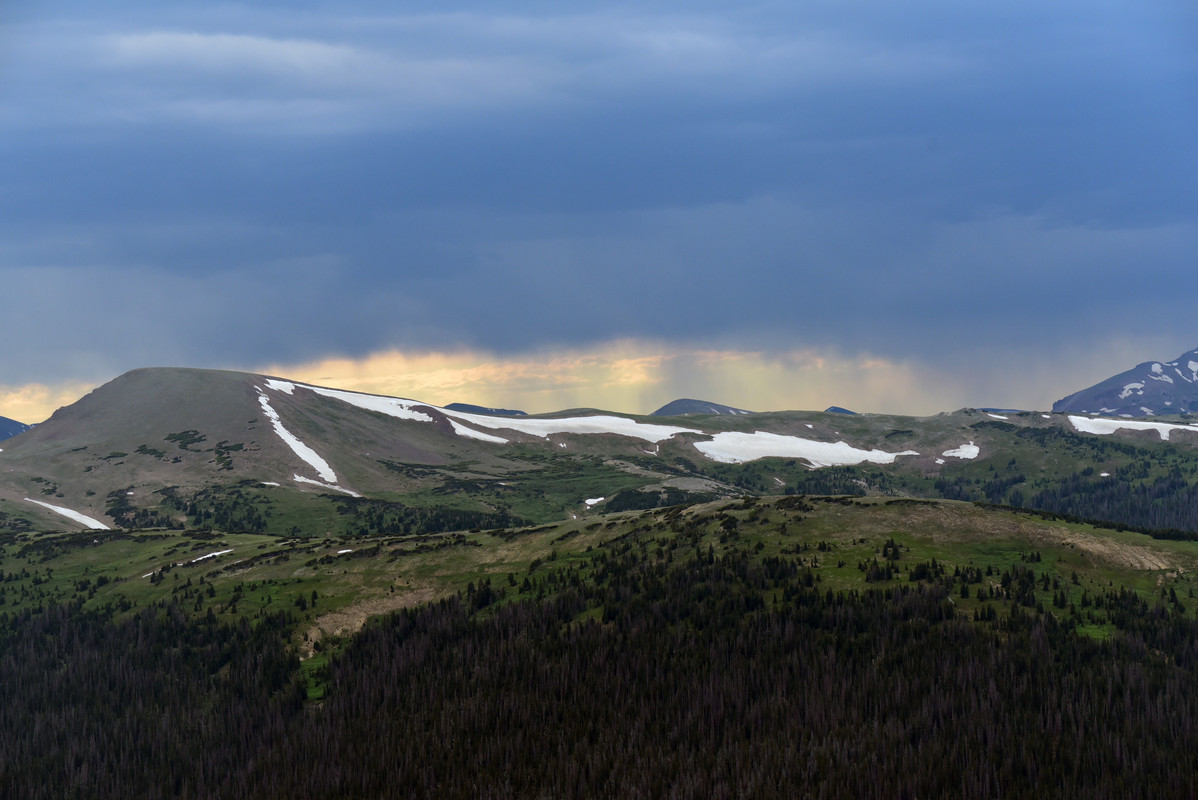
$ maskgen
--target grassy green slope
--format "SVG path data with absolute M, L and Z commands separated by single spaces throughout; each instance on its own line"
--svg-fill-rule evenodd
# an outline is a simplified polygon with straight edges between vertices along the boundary
M 488 579 L 507 596 L 517 595 L 555 557 L 586 564 L 593 549 L 623 537 L 673 554 L 705 548 L 749 547 L 755 557 L 802 557 L 831 588 L 854 588 L 881 573 L 902 581 L 918 563 L 973 587 L 957 600 L 969 609 L 988 601 L 993 575 L 1025 563 L 1048 585 L 1022 589 L 1018 599 L 1075 607 L 1112 586 L 1128 586 L 1146 594 L 1173 588 L 1187 605 L 1194 545 L 950 502 L 890 502 L 897 497 L 944 498 L 1023 506 L 1083 498 L 1103 514 L 1056 510 L 1097 519 L 1131 515 L 1144 528 L 1177 518 L 1198 473 L 1194 436 L 1182 432 L 1166 443 L 1153 431 L 1103 436 L 1078 433 L 1062 415 L 995 415 L 969 410 L 923 418 L 795 412 L 686 418 L 696 431 L 653 445 L 618 435 L 555 434 L 547 438 L 503 431 L 507 445 L 461 437 L 431 408 L 435 423 L 400 420 L 302 390 L 269 396 L 288 429 L 329 461 L 340 485 L 366 495 L 359 499 L 294 483 L 292 474 L 314 474 L 276 435 L 257 402 L 262 376 L 197 370 L 139 370 L 121 377 L 13 442 L 0 457 L 0 534 L 3 538 L 3 599 L 10 609 L 68 600 L 129 609 L 176 596 L 197 612 L 236 615 L 318 600 L 317 609 L 304 608 L 311 638 L 355 626 L 370 613 L 439 596 Z M 891 464 L 811 469 L 802 458 L 768 458 L 727 465 L 703 457 L 692 444 L 719 431 L 771 432 L 894 452 L 917 450 Z M 111 534 L 61 533 L 76 526 L 23 500 L 26 496 L 62 505 L 124 528 Z M 816 503 L 775 497 L 796 494 L 860 495 L 868 500 Z M 981 448 L 976 460 L 941 455 L 969 441 Z M 1116 497 L 1118 487 L 1145 490 L 1143 497 Z
M 810 570 L 813 580 L 834 591 L 923 582 L 943 585 L 961 611 L 972 614 L 1018 606 L 1041 609 L 1101 634 L 1110 621 L 1096 602 L 1109 593 L 1128 588 L 1150 603 L 1165 602 L 1194 614 L 1193 577 L 1198 561 L 1198 543 L 1169 541 L 957 502 L 872 498 L 807 498 L 794 496 L 735 500 L 597 516 L 546 526 L 387 536 L 336 535 L 301 538 L 194 530 L 61 534 L 29 532 L 4 534 L 0 541 L 0 612 L 68 602 L 128 611 L 174 599 L 189 613 L 234 618 L 287 610 L 298 615 L 297 641 L 310 656 L 321 639 L 354 631 L 371 615 L 457 593 L 488 592 L 488 602 L 545 594 L 569 570 L 591 570 L 596 555 L 629 546 L 664 563 L 743 551 L 753 560 L 789 559 Z

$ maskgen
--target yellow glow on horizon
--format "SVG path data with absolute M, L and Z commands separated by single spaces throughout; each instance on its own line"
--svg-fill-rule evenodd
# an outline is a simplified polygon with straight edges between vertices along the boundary
M 454 402 L 543 413 L 582 407 L 645 415 L 673 399 L 694 398 L 757 411 L 817 410 L 836 404 L 857 411 L 920 416 L 977 405 L 1046 410 L 1054 400 L 1116 373 L 1151 349 L 1120 342 L 1028 352 L 1007 351 L 999 345 L 975 353 L 967 364 L 954 367 L 913 360 L 894 360 L 866 352 L 845 353 L 832 348 L 794 348 L 785 350 L 713 349 L 645 340 L 620 340 L 584 347 L 538 351 L 502 356 L 480 350 L 405 352 L 390 350 L 355 358 L 330 358 L 306 363 L 227 366 L 313 384 L 377 394 L 398 396 L 442 406 Z M 0 414 L 29 424 L 44 421 L 55 409 L 74 402 L 99 384 L 68 380 L 63 383 L 0 387 Z
M 45 421 L 56 409 L 75 402 L 99 384 L 72 381 L 52 386 L 38 383 L 21 386 L 0 386 L 0 415 L 28 424 L 35 424 Z
M 756 410 L 821 410 L 830 405 L 856 406 L 855 410 L 878 410 L 890 413 L 927 414 L 947 408 L 941 402 L 957 402 L 942 392 L 934 396 L 926 388 L 938 385 L 931 370 L 870 355 L 846 356 L 830 351 L 808 349 L 774 353 L 760 351 L 689 349 L 658 343 L 625 340 L 582 349 L 501 357 L 477 350 L 414 354 L 390 350 L 358 359 L 335 358 L 304 364 L 269 366 L 262 371 L 303 382 L 371 393 L 401 396 L 443 406 L 452 402 L 521 409 L 533 414 L 583 407 L 645 415 L 675 398 L 690 397 Z

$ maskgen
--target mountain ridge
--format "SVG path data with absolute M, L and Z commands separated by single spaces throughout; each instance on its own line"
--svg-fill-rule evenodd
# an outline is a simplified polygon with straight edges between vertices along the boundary
M 1186 352 L 1171 362 L 1147 361 L 1063 398 L 1053 403 L 1053 411 L 1059 413 L 1101 414 L 1132 418 L 1153 416 L 1186 415 L 1198 411 L 1198 349 Z
M 410 508 L 449 509 L 478 525 L 502 524 L 503 519 L 540 522 L 623 508 L 642 508 L 751 493 L 896 493 L 1023 502 L 1023 492 L 1051 490 L 1072 469 L 1095 468 L 1107 475 L 1122 467 L 1096 440 L 1113 437 L 1147 446 L 1173 437 L 1186 449 L 1198 435 L 1198 426 L 1024 412 L 1002 415 L 970 408 L 924 417 L 796 411 L 704 415 L 675 421 L 588 409 L 512 417 L 469 413 L 402 398 L 353 392 L 250 373 L 180 368 L 146 368 L 121 375 L 12 441 L 0 453 L 0 513 L 45 524 L 82 517 L 118 526 L 203 524 L 214 494 L 236 498 L 239 524 L 278 532 L 316 512 L 335 521 L 330 509 L 350 501 L 401 503 Z M 1049 450 L 1062 439 L 1090 449 L 1096 458 L 1088 465 Z M 995 483 L 996 463 L 1012 476 Z M 1010 472 L 1017 459 L 1029 474 Z
M 702 415 L 743 415 L 755 413 L 746 410 L 708 401 L 686 398 L 682 398 L 670 402 L 655 411 L 651 412 L 648 416 L 679 416 Z
M 13 437 L 31 429 L 31 426 L 6 417 L 0 416 L 0 441 Z
M 527 416 L 526 412 L 519 410 L 485 407 L 472 404 L 461 403 L 448 403 L 444 408 L 453 411 L 459 411 L 467 413 L 484 414 L 495 416 Z

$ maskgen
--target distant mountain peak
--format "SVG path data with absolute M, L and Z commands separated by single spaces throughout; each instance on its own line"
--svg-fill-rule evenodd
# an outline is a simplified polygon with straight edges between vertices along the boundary
M 1091 413 L 1109 416 L 1136 417 L 1198 413 L 1198 349 L 1186 352 L 1173 361 L 1148 361 L 1057 401 L 1053 406 L 1053 412 Z
M 700 415 L 745 415 L 753 412 L 713 402 L 685 398 L 672 401 L 649 415 L 652 416 L 677 416 Z
M 493 416 L 527 416 L 527 413 L 521 410 L 515 410 L 496 408 L 484 407 L 476 405 L 461 403 L 451 403 L 443 407 L 444 409 L 465 413 L 479 414 Z
M 7 439 L 29 430 L 32 426 L 4 417 L 0 417 L 0 440 Z

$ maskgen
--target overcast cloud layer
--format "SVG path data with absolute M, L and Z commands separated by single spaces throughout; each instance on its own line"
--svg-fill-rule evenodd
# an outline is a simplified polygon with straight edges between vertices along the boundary
M 487 351 L 498 358 L 637 339 L 689 348 L 858 353 L 957 372 L 1009 369 L 1013 391 L 975 404 L 1046 404 L 1054 400 L 1017 387 L 1022 361 L 1046 367 L 1095 347 L 1165 359 L 1198 345 L 1193 319 L 1198 241 L 1198 13 L 1192 3 L 875 2 L 591 4 L 586 13 L 547 3 L 300 3 L 79 3 L 13 0 L 0 6 L 0 338 L 0 385 L 100 380 L 132 367 L 160 364 L 245 367 L 392 352 Z M 1094 381 L 1131 366 L 1115 360 Z

